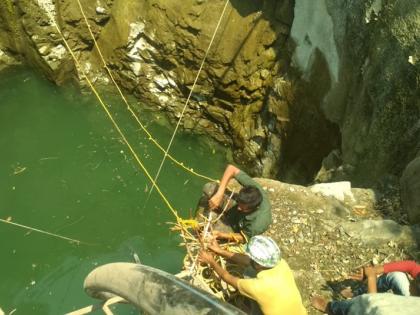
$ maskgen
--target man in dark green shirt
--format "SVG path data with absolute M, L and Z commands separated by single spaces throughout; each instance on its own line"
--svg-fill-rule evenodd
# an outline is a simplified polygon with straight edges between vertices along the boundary
M 228 197 L 226 193 L 228 182 L 234 177 L 243 187 L 235 196 L 233 205 L 229 205 L 227 210 L 222 219 L 224 224 L 228 225 L 232 230 L 228 232 L 224 231 L 215 231 L 214 236 L 219 239 L 234 240 L 232 241 L 245 242 L 253 236 L 261 234 L 267 230 L 272 221 L 271 206 L 267 196 L 262 187 L 247 174 L 236 167 L 228 164 L 218 186 L 213 183 L 206 184 L 203 190 L 204 195 L 199 204 L 203 205 L 203 201 L 208 203 L 208 208 L 216 212 L 222 210 L 220 206 L 227 202 Z

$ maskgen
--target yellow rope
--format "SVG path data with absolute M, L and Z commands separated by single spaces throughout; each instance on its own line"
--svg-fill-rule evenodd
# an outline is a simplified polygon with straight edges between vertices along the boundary
M 97 42 L 89 24 L 82 5 L 79 0 L 77 0 L 79 7 L 93 41 L 102 62 L 106 70 L 112 81 L 116 87 L 120 95 L 127 106 L 127 110 L 131 113 L 141 128 L 147 135 L 149 140 L 153 143 L 172 161 L 177 165 L 187 171 L 197 176 L 205 179 L 210 181 L 214 181 L 216 180 L 209 177 L 196 172 L 191 168 L 186 167 L 182 162 L 180 162 L 170 155 L 165 150 L 153 137 L 147 129 L 141 122 L 136 114 L 132 109 L 128 102 L 114 78 L 109 68 L 106 63 L 100 48 Z M 151 189 L 153 191 L 154 184 Z M 157 180 L 155 177 L 155 181 Z
M 82 244 L 93 245 L 82 241 L 70 238 L 60 235 L 42 230 L 31 227 L 17 223 L 10 221 L 2 219 L 0 219 L 0 223 L 1 222 L 19 227 L 32 231 L 56 237 L 62 239 L 67 240 L 78 244 Z
M 177 212 L 170 203 L 156 184 L 144 165 L 128 141 L 111 114 L 100 96 L 94 87 L 92 83 L 78 61 L 64 36 L 56 23 L 52 17 L 50 17 L 52 22 L 60 35 L 69 52 L 74 60 L 76 65 L 81 71 L 93 92 L 99 101 L 102 107 L 106 113 L 108 117 L 124 142 L 127 146 L 135 159 L 148 178 L 156 188 L 161 197 L 176 218 L 178 222 L 182 221 L 180 217 L 178 216 Z

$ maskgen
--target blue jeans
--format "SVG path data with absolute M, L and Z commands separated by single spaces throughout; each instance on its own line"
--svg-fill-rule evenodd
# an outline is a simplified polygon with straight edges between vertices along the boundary
M 399 272 L 393 272 L 381 275 L 377 280 L 377 288 L 378 292 L 382 293 L 387 291 L 392 290 L 394 294 L 399 295 L 406 296 L 410 296 L 409 285 L 409 281 L 405 273 Z M 353 302 L 353 298 L 349 300 L 339 301 L 331 301 L 328 305 L 328 313 L 334 315 L 347 315 Z M 354 291 L 354 296 L 360 295 L 366 293 L 366 287 L 363 287 Z
M 353 302 L 353 299 L 348 299 L 350 300 L 335 301 L 331 301 L 328 305 L 327 310 L 328 314 L 335 315 L 347 315 L 351 306 Z
M 405 273 L 401 272 L 393 272 L 381 275 L 377 280 L 377 288 L 378 292 L 383 293 L 392 290 L 393 293 L 397 295 L 410 296 L 410 289 L 409 291 L 410 284 L 408 279 Z M 354 296 L 360 295 L 368 292 L 365 286 L 358 289 L 353 292 Z

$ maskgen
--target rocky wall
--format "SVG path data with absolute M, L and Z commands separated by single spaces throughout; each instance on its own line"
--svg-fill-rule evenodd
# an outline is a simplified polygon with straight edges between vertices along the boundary
M 392 1 L 380 0 L 341 2 L 327 0 L 313 1 L 296 0 L 295 17 L 291 32 L 291 41 L 294 46 L 292 62 L 300 70 L 303 83 L 310 89 L 319 85 L 320 78 L 324 83 L 325 93 L 321 99 L 315 99 L 327 119 L 339 127 L 340 142 L 325 162 L 317 178 L 323 181 L 347 178 L 360 185 L 373 185 L 391 176 L 399 177 L 405 167 L 415 156 L 419 148 L 420 129 L 419 76 L 419 56 L 420 6 L 418 2 L 407 0 Z M 311 98 L 303 105 L 306 109 L 315 98 Z
M 409 161 L 413 159 L 419 147 L 420 120 L 418 95 L 419 75 L 419 3 L 407 0 L 390 1 L 384 0 L 348 1 L 319 0 L 315 1 L 229 0 L 226 11 L 182 121 L 183 128 L 199 133 L 206 133 L 233 148 L 234 158 L 254 175 L 279 178 L 289 182 L 302 183 L 349 179 L 360 185 L 372 185 L 391 175 L 398 178 Z M 225 0 L 206 1 L 202 0 L 171 1 L 167 0 L 132 1 L 121 0 L 81 1 L 90 25 L 109 67 L 126 94 L 134 94 L 146 105 L 169 114 L 174 122 L 179 117 L 224 6 Z M 81 70 L 86 71 L 96 84 L 108 84 L 109 81 L 76 1 L 66 0 L 8 0 L 0 3 L 0 63 L 21 60 L 39 69 L 58 84 L 72 77 L 82 78 Z M 82 69 L 76 69 L 52 21 L 56 21 L 80 62 Z
M 207 133 L 233 148 L 235 159 L 249 169 L 250 173 L 268 176 L 277 175 L 284 130 L 288 120 L 286 97 L 278 98 L 279 93 L 289 94 L 290 84 L 279 75 L 280 68 L 287 64 L 286 42 L 293 16 L 290 0 L 279 3 L 272 1 L 247 1 L 231 0 L 228 4 L 218 32 L 182 120 L 183 128 L 199 133 Z M 212 1 L 194 0 L 181 1 L 157 0 L 146 1 L 100 0 L 95 2 L 84 0 L 80 1 L 106 61 L 117 81 L 125 90 L 126 94 L 134 94 L 144 103 L 158 110 L 166 111 L 174 122 L 179 118 L 224 6 L 225 0 Z M 4 4 L 10 11 L 2 10 L 1 17 L 9 22 L 2 26 L 4 30 L 13 23 L 15 29 L 0 41 L 0 46 L 18 58 L 39 69 L 54 81 L 60 83 L 71 77 L 75 67 L 61 40 L 52 20 L 58 24 L 81 64 L 81 69 L 76 69 L 77 76 L 82 79 L 82 69 L 97 83 L 109 83 L 77 2 L 68 0 L 21 0 Z M 276 80 L 277 90 L 272 90 Z

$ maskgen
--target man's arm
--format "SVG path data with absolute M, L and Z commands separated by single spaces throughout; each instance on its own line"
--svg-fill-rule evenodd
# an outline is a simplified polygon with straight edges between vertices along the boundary
M 420 265 L 417 265 L 415 261 L 397 261 L 399 262 L 395 262 L 384 264 L 383 267 L 383 272 L 386 273 L 394 272 L 396 271 L 410 273 L 410 275 L 414 278 L 415 278 L 420 269 Z
M 227 250 L 221 248 L 218 244 L 216 240 L 215 240 L 208 246 L 208 250 L 209 249 L 218 255 L 223 257 L 226 259 L 239 265 L 245 266 L 249 266 L 251 261 L 251 260 L 248 255 L 237 253 L 233 253 Z
M 212 210 L 220 206 L 221 202 L 222 202 L 225 191 L 229 182 L 231 178 L 235 177 L 240 171 L 240 169 L 230 164 L 226 167 L 226 168 L 222 177 L 217 191 L 209 201 L 209 208 Z
M 238 281 L 241 279 L 232 275 L 226 270 L 221 267 L 214 259 L 214 258 L 210 253 L 205 251 L 201 251 L 199 255 L 199 258 L 200 262 L 206 263 L 210 265 L 210 266 L 221 278 L 223 280 L 227 283 L 234 287 L 236 290 L 238 287 Z
M 375 271 L 375 268 L 369 266 L 364 268 L 364 274 L 365 274 L 367 279 L 368 293 L 377 293 L 377 275 Z
M 229 241 L 231 241 L 239 243 L 243 243 L 246 241 L 244 237 L 241 233 L 237 233 L 231 232 L 231 233 L 216 231 L 214 231 L 212 235 L 218 239 L 221 239 Z

